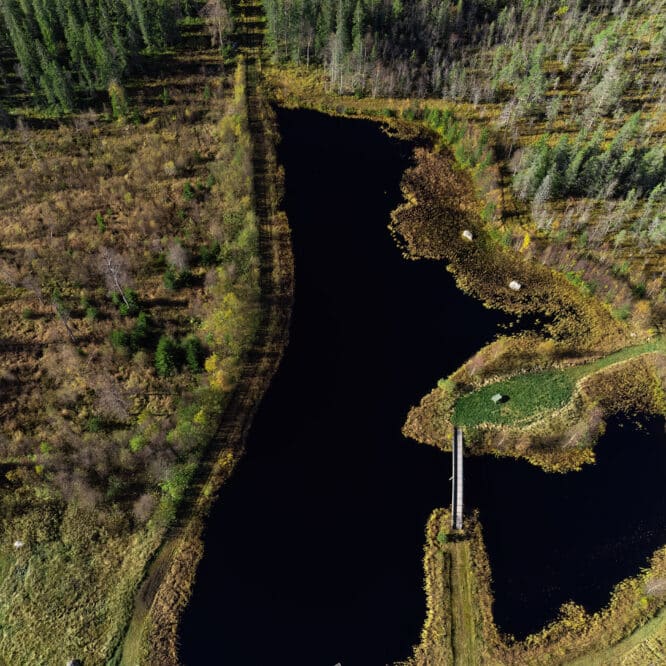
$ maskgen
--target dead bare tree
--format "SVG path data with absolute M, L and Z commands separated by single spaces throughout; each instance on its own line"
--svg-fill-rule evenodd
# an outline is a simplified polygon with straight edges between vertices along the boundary
M 126 306 L 130 308 L 130 304 L 126 298 L 125 291 L 130 280 L 129 267 L 128 262 L 124 256 L 112 249 L 105 247 L 101 247 L 98 254 L 99 261 L 98 266 L 98 270 L 105 278 L 107 287 L 113 292 L 119 293 Z
M 31 134 L 29 127 L 25 124 L 22 117 L 19 117 L 16 122 L 16 127 L 23 142 L 30 150 L 35 160 L 38 160 L 39 158 L 36 152 L 32 141 Z
M 233 29 L 233 22 L 225 5 L 221 0 L 209 0 L 201 10 L 200 16 L 205 19 L 208 31 L 211 36 L 211 46 L 222 48 L 225 40 L 228 35 Z
M 189 267 L 189 258 L 187 250 L 178 242 L 174 242 L 169 246 L 167 254 L 167 261 L 169 265 L 181 271 L 186 271 Z
M 59 318 L 65 329 L 72 344 L 76 345 L 76 339 L 69 323 L 70 317 L 70 313 L 68 309 L 58 293 L 52 295 L 51 300 L 51 306 L 53 311 L 57 318 Z
M 126 394 L 117 380 L 112 376 L 105 374 L 94 374 L 90 376 L 89 383 L 95 392 L 97 409 L 104 414 L 120 421 L 126 421 L 129 417 L 129 405 Z

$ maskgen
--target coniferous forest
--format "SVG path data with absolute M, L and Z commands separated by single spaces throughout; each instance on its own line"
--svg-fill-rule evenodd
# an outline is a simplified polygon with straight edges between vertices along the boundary
M 113 81 L 119 82 L 131 71 L 133 60 L 139 52 L 163 49 L 176 39 L 176 23 L 182 8 L 180 3 L 173 0 L 4 0 L 0 5 L 0 43 L 9 47 L 16 60 L 16 72 L 25 91 L 32 94 L 37 104 L 55 107 L 64 112 L 72 111 L 80 100 L 99 90 L 106 90 Z M 0 72 L 0 76 L 6 76 L 10 72 Z
M 617 209 L 607 232 L 624 230 L 619 241 L 630 240 L 642 245 L 666 241 L 666 221 L 662 213 L 666 172 L 665 149 L 657 111 L 666 98 L 666 29 L 664 2 L 603 0 L 574 2 L 514 0 L 460 0 L 456 3 L 425 0 L 265 0 L 269 33 L 276 62 L 325 67 L 331 90 L 363 96 L 429 98 L 492 107 L 495 116 L 491 124 L 513 160 L 514 188 L 518 198 L 530 204 L 537 225 L 548 228 L 550 219 L 542 213 L 547 202 L 574 198 L 615 202 Z M 519 135 L 538 127 L 539 142 L 525 146 Z

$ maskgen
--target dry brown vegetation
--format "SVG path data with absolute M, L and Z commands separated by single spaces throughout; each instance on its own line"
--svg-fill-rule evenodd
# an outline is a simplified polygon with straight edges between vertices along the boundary
M 259 241 L 253 204 L 252 161 L 243 66 L 234 80 L 225 74 L 223 59 L 216 51 L 196 51 L 187 46 L 170 60 L 180 64 L 167 80 L 134 81 L 130 87 L 133 120 L 112 121 L 108 115 L 89 111 L 48 129 L 26 121 L 0 134 L 0 316 L 6 324 L 0 334 L 1 388 L 0 458 L 3 464 L 0 605 L 3 618 L 0 657 L 14 663 L 62 663 L 74 657 L 92 663 L 115 662 L 130 618 L 136 589 L 166 533 L 184 511 L 203 450 L 211 460 L 234 451 L 235 442 L 219 440 L 207 447 L 243 368 L 242 361 L 258 326 Z
M 172 292 L 162 283 L 172 247 L 176 246 L 197 262 L 200 245 L 210 242 L 210 226 L 219 224 L 209 190 L 202 188 L 200 201 L 189 201 L 182 195 L 185 184 L 208 178 L 207 164 L 214 158 L 215 120 L 190 126 L 165 117 L 146 126 L 117 126 L 99 122 L 82 134 L 64 126 L 52 132 L 26 132 L 36 159 L 15 133 L 4 136 L 0 248 L 5 297 L 2 304 L 2 318 L 13 325 L 2 332 L 3 362 L 6 388 L 2 407 L 3 459 L 15 459 L 38 453 L 39 442 L 47 442 L 51 451 L 45 464 L 51 468 L 57 455 L 64 455 L 65 441 L 80 454 L 91 447 L 77 446 L 71 437 L 84 438 L 94 417 L 122 425 L 140 416 L 146 421 L 175 411 L 174 393 L 192 383 L 189 376 L 160 380 L 146 352 L 131 360 L 123 349 L 114 349 L 109 340 L 112 329 L 130 329 L 131 317 L 123 318 L 108 296 L 116 288 L 108 280 L 107 259 L 117 267 L 123 289 L 137 291 L 139 307 L 150 316 L 154 329 L 181 337 L 193 329 L 191 321 L 204 317 L 206 268 L 195 265 L 190 286 Z M 95 454 L 103 458 L 107 437 L 96 435 Z M 155 442 L 164 435 L 165 423 L 155 431 Z
M 517 314 L 537 314 L 552 319 L 545 327 L 555 339 L 564 340 L 582 351 L 613 351 L 626 341 L 626 331 L 601 304 L 588 298 L 561 276 L 535 262 L 525 261 L 522 256 L 497 244 L 485 228 L 479 216 L 474 187 L 467 174 L 461 171 L 446 154 L 419 149 L 416 154 L 416 165 L 405 174 L 403 181 L 404 194 L 409 202 L 394 212 L 392 228 L 404 242 L 407 255 L 412 258 L 430 258 L 444 260 L 457 279 L 459 286 L 481 300 L 487 305 Z M 519 292 L 510 291 L 509 282 L 516 280 L 523 286 Z M 463 230 L 471 230 L 475 240 L 469 241 L 462 237 Z

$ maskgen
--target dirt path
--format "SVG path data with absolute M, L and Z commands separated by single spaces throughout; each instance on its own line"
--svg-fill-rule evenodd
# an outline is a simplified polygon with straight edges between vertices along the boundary
M 245 440 L 257 408 L 280 362 L 287 342 L 293 295 L 293 260 L 290 232 L 286 217 L 277 210 L 280 195 L 274 146 L 276 133 L 271 110 L 263 91 L 262 63 L 265 58 L 264 41 L 265 18 L 260 0 L 237 3 L 236 40 L 246 64 L 248 118 L 253 144 L 253 181 L 255 205 L 259 229 L 261 320 L 256 338 L 245 359 L 241 380 L 233 393 L 221 419 L 219 430 L 207 450 L 196 478 L 180 510 L 178 519 L 155 556 L 135 597 L 133 613 L 117 662 L 128 665 L 151 664 L 166 666 L 179 663 L 177 646 L 180 615 L 187 603 L 203 548 L 201 536 L 206 518 L 214 502 L 217 491 L 229 475 L 229 455 L 236 461 L 242 456 Z
M 470 548 L 469 541 L 463 540 L 450 544 L 451 560 L 450 576 L 452 616 L 452 643 L 455 666 L 472 666 L 480 663 L 476 641 L 476 626 L 474 614 L 474 597 L 472 589 L 472 578 Z

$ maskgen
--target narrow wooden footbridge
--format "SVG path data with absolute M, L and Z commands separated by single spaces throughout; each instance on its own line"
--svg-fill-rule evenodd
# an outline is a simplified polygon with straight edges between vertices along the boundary
M 452 524 L 453 529 L 458 530 L 463 530 L 463 432 L 461 428 L 454 428 L 452 455 L 452 504 L 451 508 Z

